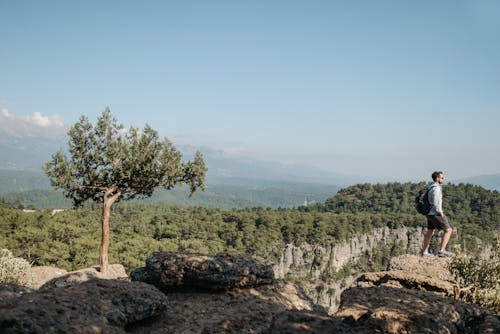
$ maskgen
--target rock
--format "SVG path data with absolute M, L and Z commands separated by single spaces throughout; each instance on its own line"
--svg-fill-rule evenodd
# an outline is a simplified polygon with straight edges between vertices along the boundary
M 124 327 L 135 322 L 157 315 L 165 309 L 167 304 L 167 297 L 153 286 L 139 282 L 130 282 L 115 280 L 107 280 L 96 279 L 64 288 L 56 288 L 40 290 L 30 293 L 26 293 L 16 298 L 10 299 L 11 303 L 0 307 L 0 333 L 125 333 Z
M 32 292 L 32 290 L 26 287 L 20 285 L 12 284 L 0 284 L 0 308 L 8 307 L 14 302 L 10 299 L 19 297 L 27 293 Z
M 454 296 L 459 287 L 449 282 L 411 272 L 395 271 L 386 271 L 384 272 L 379 272 L 365 273 L 359 276 L 354 285 L 358 287 L 387 286 L 433 292 L 439 295 L 446 296 Z
M 275 334 L 279 333 L 296 334 L 324 333 L 361 334 L 369 334 L 378 333 L 372 328 L 367 327 L 363 324 L 353 324 L 349 322 L 345 322 L 341 319 L 318 313 L 308 311 L 290 310 L 278 314 L 274 317 L 271 325 L 267 331 L 264 332 L 267 334 Z
M 127 280 L 129 279 L 125 271 L 125 268 L 120 264 L 113 264 L 109 265 L 109 269 L 107 273 L 101 273 L 99 270 L 99 266 L 96 266 L 66 273 L 60 276 L 57 276 L 47 281 L 42 285 L 41 284 L 40 289 L 50 289 L 56 287 L 67 287 L 72 286 L 94 279 L 112 279 Z
M 301 290 L 292 284 L 276 281 L 272 284 L 246 288 L 235 288 L 230 290 L 216 291 L 177 291 L 168 293 L 169 303 L 163 314 L 150 321 L 144 321 L 126 328 L 129 333 L 219 333 L 266 333 L 271 326 L 274 316 L 288 310 L 302 310 L 326 316 L 326 312 L 320 312 Z
M 302 289 L 292 284 L 274 280 L 271 284 L 222 290 L 213 290 L 179 289 L 168 292 L 169 304 L 163 314 L 152 320 L 135 324 L 126 328 L 131 333 L 305 333 L 492 333 L 496 333 L 500 325 L 499 317 L 481 308 L 453 299 L 454 286 L 452 282 L 429 276 L 443 268 L 440 258 L 428 264 L 437 267 L 434 271 L 428 268 L 427 275 L 399 270 L 362 274 L 351 288 L 341 294 L 341 310 L 330 317 L 324 309 L 313 304 Z M 162 262 L 158 256 L 148 259 L 148 266 L 164 269 L 170 262 L 174 273 L 181 273 L 181 283 L 186 276 L 185 267 L 191 268 L 188 263 L 197 262 L 191 266 L 200 270 L 200 264 L 215 259 L 198 255 L 184 262 L 171 260 Z M 137 272 L 150 280 L 163 275 L 169 277 L 174 274 L 159 270 L 155 271 L 144 268 Z
M 498 317 L 478 307 L 461 302 L 448 297 L 443 297 L 429 292 L 384 286 L 372 287 L 355 287 L 344 291 L 339 311 L 335 314 L 335 318 L 343 319 L 343 323 L 350 323 L 352 327 L 360 326 L 367 328 L 371 328 L 373 332 L 389 333 L 497 333 L 500 323 Z
M 451 261 L 451 258 L 439 257 L 436 256 L 432 257 L 422 257 L 408 254 L 392 258 L 388 266 L 387 270 L 391 271 L 398 270 L 408 272 L 418 273 L 418 274 L 451 282 L 454 282 L 454 278 L 448 269 L 448 267 Z
M 176 253 L 170 252 L 155 252 L 146 259 L 146 267 L 134 270 L 131 274 L 132 281 L 141 281 L 152 284 L 164 291 L 170 291 L 180 288 L 210 290 L 220 290 L 238 287 L 248 287 L 272 283 L 274 279 L 273 271 L 271 267 L 257 262 L 247 255 L 240 255 L 222 254 L 214 256 L 210 256 L 199 254 Z
M 20 284 L 22 285 L 29 286 L 35 289 L 39 288 L 48 281 L 61 276 L 67 273 L 67 271 L 56 267 L 48 266 L 33 266 L 28 274 L 21 279 Z

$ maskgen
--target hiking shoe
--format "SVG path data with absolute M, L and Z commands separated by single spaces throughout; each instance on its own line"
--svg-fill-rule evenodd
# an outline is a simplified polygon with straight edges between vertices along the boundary
M 455 254 L 451 252 L 445 250 L 442 250 L 438 251 L 438 256 L 441 257 L 453 257 Z
M 421 257 L 431 257 L 434 255 L 428 252 L 421 252 Z

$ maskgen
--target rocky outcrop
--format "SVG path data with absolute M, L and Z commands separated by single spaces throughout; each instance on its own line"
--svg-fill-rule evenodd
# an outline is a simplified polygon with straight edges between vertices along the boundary
M 289 310 L 303 310 L 326 316 L 326 313 L 319 313 L 312 303 L 302 291 L 292 284 L 281 282 L 274 282 L 273 284 L 219 291 L 180 291 L 168 293 L 169 303 L 163 314 L 150 321 L 141 322 L 127 328 L 129 333 L 215 333 L 267 333 L 276 315 Z
M 478 307 L 452 299 L 454 288 L 453 282 L 429 276 L 432 273 L 441 271 L 443 258 L 425 259 L 427 267 L 434 267 L 434 271 L 428 268 L 427 272 L 419 273 L 401 270 L 362 274 L 350 288 L 342 293 L 339 312 L 329 316 L 322 307 L 314 304 L 301 289 L 294 285 L 277 280 L 270 284 L 220 290 L 196 290 L 192 285 L 190 289 L 179 289 L 167 292 L 169 303 L 166 310 L 157 318 L 129 326 L 127 330 L 133 333 L 321 333 L 494 333 L 500 325 L 498 317 Z M 417 268 L 419 264 L 424 265 L 421 258 L 416 256 L 405 256 L 392 261 L 393 266 L 404 264 L 406 269 Z M 169 270 L 178 270 L 177 267 L 164 268 L 163 273 L 168 276 L 173 275 Z
M 39 286 L 40 289 L 50 289 L 56 287 L 68 287 L 80 284 L 80 283 L 95 279 L 107 279 L 130 280 L 123 265 L 119 264 L 110 264 L 107 273 L 103 273 L 99 271 L 99 266 L 63 273 L 62 275 L 58 275 L 44 282 L 43 280 L 39 280 L 35 286 Z
M 54 288 L 19 294 L 15 297 L 9 298 L 9 305 L 0 305 L 0 333 L 125 333 L 125 326 L 152 316 L 159 315 L 167 306 L 167 297 L 153 286 L 138 282 L 130 282 L 114 280 L 102 280 L 97 279 L 64 288 Z
M 421 228 L 410 228 L 404 227 L 397 229 L 391 229 L 386 227 L 374 229 L 368 233 L 353 237 L 349 242 L 332 243 L 311 245 L 307 243 L 303 243 L 299 245 L 287 244 L 279 262 L 273 268 L 276 278 L 283 278 L 289 273 L 295 274 L 299 271 L 305 273 L 302 275 L 311 275 L 314 279 L 318 279 L 322 274 L 332 269 L 338 269 L 359 257 L 366 252 L 385 245 L 392 245 L 398 243 L 403 250 L 408 253 L 417 253 L 421 246 L 423 238 L 423 233 Z
M 30 270 L 25 276 L 20 279 L 20 284 L 24 286 L 29 286 L 35 289 L 37 289 L 47 282 L 55 278 L 66 274 L 67 272 L 66 270 L 51 266 L 33 266 Z
M 370 287 L 356 287 L 346 290 L 342 295 L 342 300 L 339 310 L 333 317 L 343 319 L 344 323 L 351 323 L 353 327 L 371 328 L 372 332 L 387 333 L 452 333 L 456 334 L 467 333 L 497 333 L 500 323 L 498 317 L 475 306 L 458 301 L 448 297 L 444 297 L 430 292 L 382 285 Z
M 24 286 L 28 286 L 33 289 L 71 286 L 86 281 L 97 278 L 102 279 L 113 279 L 128 280 L 128 276 L 123 265 L 119 264 L 111 264 L 107 273 L 101 273 L 98 266 L 91 267 L 69 272 L 63 269 L 51 266 L 33 266 L 27 274 L 20 279 L 20 284 Z
M 451 258 L 441 257 L 433 256 L 435 257 L 421 257 L 408 254 L 406 255 L 402 255 L 391 259 L 387 269 L 389 271 L 402 271 L 410 273 L 414 273 L 453 283 L 455 280 L 453 276 L 448 269 L 448 267 L 451 261 Z
M 350 288 L 342 293 L 339 312 L 331 315 L 315 303 L 296 285 L 268 278 L 270 268 L 243 256 L 221 255 L 212 257 L 198 254 L 175 254 L 155 253 L 147 260 L 157 268 L 151 275 L 142 270 L 137 272 L 147 278 L 157 277 L 176 278 L 163 292 L 148 284 L 115 280 L 94 280 L 58 288 L 51 285 L 34 292 L 9 286 L 0 290 L 0 297 L 6 296 L 7 303 L 0 303 L 0 333 L 49 333 L 53 332 L 90 333 L 314 333 L 496 333 L 500 325 L 499 317 L 479 307 L 453 299 L 454 283 L 450 280 L 442 280 L 433 274 L 441 272 L 443 258 L 423 259 L 416 256 L 404 256 L 391 262 L 392 271 L 362 274 Z M 208 274 L 213 287 L 214 277 L 222 277 L 225 283 L 208 289 L 202 286 Z M 435 267 L 424 272 L 419 266 Z M 420 268 L 418 274 L 409 268 Z M 394 270 L 398 267 L 405 270 Z
M 454 296 L 457 290 L 457 285 L 450 282 L 427 276 L 414 272 L 392 271 L 386 271 L 384 272 L 380 272 L 364 273 L 360 275 L 356 281 L 355 286 L 360 287 L 389 286 L 399 288 L 413 289 L 432 292 L 442 296 Z
M 258 285 L 271 283 L 274 279 L 274 275 L 271 267 L 257 262 L 247 255 L 241 255 L 221 254 L 213 257 L 201 254 L 196 254 L 165 252 L 154 252 L 146 261 L 146 267 L 141 268 L 134 270 L 131 274 L 132 281 L 141 281 L 154 285 L 163 291 L 169 291 L 182 288 L 187 289 L 218 290 L 240 287 L 249 287 Z
M 308 296 L 317 303 L 326 308 L 331 315 L 337 310 L 342 292 L 355 281 L 356 277 L 352 276 L 346 276 L 340 279 L 333 277 L 332 273 L 338 272 L 345 266 L 356 262 L 364 254 L 373 252 L 376 248 L 397 246 L 403 253 L 418 253 L 423 239 L 423 232 L 421 228 L 410 228 L 404 227 L 397 229 L 384 228 L 375 228 L 368 233 L 353 237 L 350 241 L 341 243 L 324 243 L 313 245 L 306 243 L 298 245 L 290 244 L 286 245 L 280 260 L 273 268 L 276 278 L 291 278 L 294 282 L 299 282 Z

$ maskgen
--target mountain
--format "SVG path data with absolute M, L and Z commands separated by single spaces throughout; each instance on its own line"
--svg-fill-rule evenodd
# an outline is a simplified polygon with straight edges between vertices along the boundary
M 190 159 L 196 150 L 201 150 L 208 168 L 207 183 L 217 184 L 240 183 L 242 179 L 247 180 L 266 180 L 305 183 L 316 183 L 343 186 L 363 182 L 376 182 L 380 181 L 360 176 L 329 172 L 312 166 L 293 164 L 285 164 L 277 162 L 259 160 L 248 157 L 228 154 L 223 151 L 207 147 L 197 147 L 189 145 L 177 145 L 178 149 L 182 152 L 186 160 Z M 52 154 L 67 147 L 67 135 L 56 134 L 52 136 L 31 133 L 27 134 L 22 132 L 10 133 L 0 130 L 0 169 L 21 170 L 32 170 L 39 171 L 44 163 L 49 160 Z
M 500 191 L 500 173 L 498 174 L 482 175 L 478 176 L 465 178 L 451 181 L 454 183 L 469 183 L 480 186 L 487 189 L 492 190 Z
M 224 183 L 207 183 L 205 192 L 198 191 L 190 199 L 187 188 L 176 188 L 172 190 L 157 189 L 151 197 L 139 201 L 156 204 L 166 203 L 174 205 L 192 206 L 215 207 L 226 209 L 252 207 L 269 207 L 273 208 L 284 207 L 296 207 L 308 203 L 314 203 L 323 202 L 328 198 L 332 196 L 339 190 L 338 186 L 329 185 L 270 181 L 250 179 L 234 179 Z M 0 169 L 0 197 L 10 202 L 18 201 L 25 206 L 39 209 L 46 208 L 66 208 L 71 206 L 71 201 L 65 198 L 61 192 L 54 191 L 50 186 L 48 179 L 42 172 Z
M 311 166 L 288 165 L 226 154 L 222 151 L 206 147 L 200 148 L 188 145 L 179 145 L 178 149 L 183 153 L 185 160 L 190 160 L 198 149 L 202 152 L 208 169 L 206 182 L 207 186 L 206 192 L 199 192 L 192 199 L 188 198 L 186 189 L 177 189 L 168 192 L 160 190 L 156 191 L 153 196 L 145 201 L 152 203 L 167 203 L 183 205 L 198 205 L 208 207 L 237 208 L 262 206 L 267 207 L 294 207 L 313 202 L 322 202 L 336 193 L 340 186 L 358 182 L 360 177 L 330 173 Z M 0 193 L 7 201 L 19 201 L 25 205 L 40 208 L 69 206 L 70 202 L 64 199 L 61 194 L 51 190 L 48 179 L 41 170 L 42 165 L 57 151 L 66 147 L 67 137 L 58 133 L 50 135 L 17 130 L 15 132 L 0 131 Z
M 16 136 L 10 136 L 0 132 L 0 155 L 2 158 L 0 161 L 0 169 L 25 170 L 40 171 L 43 164 L 50 159 L 51 155 L 62 148 L 65 144 L 65 140 L 63 137 L 59 138 L 27 137 L 29 136 L 20 137 Z

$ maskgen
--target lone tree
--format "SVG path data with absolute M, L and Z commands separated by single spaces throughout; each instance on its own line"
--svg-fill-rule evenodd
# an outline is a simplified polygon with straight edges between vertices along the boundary
M 190 196 L 200 187 L 203 191 L 206 168 L 201 153 L 197 152 L 192 162 L 182 162 L 180 153 L 168 139 L 161 139 L 156 131 L 146 124 L 142 132 L 132 126 L 128 131 L 113 118 L 110 111 L 107 107 L 94 126 L 83 116 L 69 130 L 69 158 L 61 151 L 54 154 L 51 161 L 45 164 L 44 169 L 54 189 L 62 189 L 65 196 L 72 199 L 75 207 L 82 205 L 88 199 L 103 203 L 102 216 L 102 236 L 100 252 L 100 272 L 108 272 L 109 224 L 111 205 L 120 200 L 128 200 L 138 197 L 150 197 L 157 186 L 171 189 L 177 185 L 187 184 L 190 189 Z

